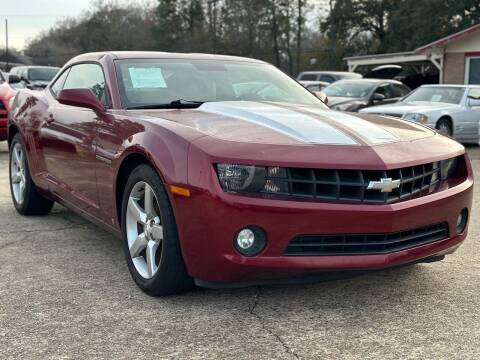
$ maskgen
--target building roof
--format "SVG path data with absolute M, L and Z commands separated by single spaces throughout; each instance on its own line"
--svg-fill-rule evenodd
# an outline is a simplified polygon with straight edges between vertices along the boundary
M 449 43 L 460 39 L 475 32 L 480 31 L 480 23 L 464 30 L 448 36 L 426 45 L 414 50 L 418 53 L 425 53 L 430 51 L 436 48 L 443 47 Z
M 458 40 L 470 34 L 480 31 L 480 23 L 471 27 L 421 47 L 413 51 L 406 52 L 379 54 L 368 55 L 349 57 L 344 58 L 349 64 L 362 65 L 371 65 L 390 64 L 423 61 L 429 60 L 429 55 L 433 49 L 444 46 L 451 42 Z

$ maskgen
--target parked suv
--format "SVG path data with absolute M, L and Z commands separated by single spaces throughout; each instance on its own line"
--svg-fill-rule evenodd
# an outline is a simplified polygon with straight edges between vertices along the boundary
M 297 78 L 297 81 L 320 81 L 330 83 L 337 82 L 335 81 L 346 79 L 361 79 L 362 75 L 352 72 L 346 72 L 324 71 L 306 71 L 300 73 Z
M 46 87 L 55 76 L 61 68 L 56 67 L 44 66 L 18 66 L 14 67 L 10 70 L 10 74 L 18 76 L 28 89 L 42 89 Z

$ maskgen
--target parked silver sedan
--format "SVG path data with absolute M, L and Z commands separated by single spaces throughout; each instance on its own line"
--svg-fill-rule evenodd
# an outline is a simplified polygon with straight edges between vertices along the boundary
M 398 117 L 423 124 L 436 129 L 442 134 L 450 136 L 463 143 L 479 143 L 480 101 L 480 86 L 470 85 L 424 85 L 415 90 L 398 103 L 366 108 L 359 111 L 365 113 L 381 114 L 388 116 Z

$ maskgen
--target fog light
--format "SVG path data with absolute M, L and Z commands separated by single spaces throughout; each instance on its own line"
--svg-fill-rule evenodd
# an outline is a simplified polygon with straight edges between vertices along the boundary
M 464 232 L 466 228 L 468 221 L 468 209 L 466 208 L 464 208 L 458 216 L 456 225 L 457 233 L 460 234 Z
M 266 235 L 264 231 L 260 228 L 255 226 L 250 226 L 240 230 L 237 234 L 234 241 L 234 246 L 242 255 L 247 256 L 254 256 L 258 254 L 265 248 L 266 242 Z

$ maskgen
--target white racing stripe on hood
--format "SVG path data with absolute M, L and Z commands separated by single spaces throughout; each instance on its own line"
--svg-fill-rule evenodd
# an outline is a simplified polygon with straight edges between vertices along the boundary
M 341 112 L 328 110 L 323 110 L 308 106 L 307 111 L 328 119 L 330 121 L 339 123 L 345 128 L 350 130 L 355 133 L 361 138 L 366 140 L 369 143 L 373 145 L 389 143 L 398 141 L 399 137 L 382 127 L 364 119 Z
M 243 102 L 217 102 L 205 103 L 196 110 L 226 116 L 233 117 L 268 128 L 301 142 L 311 144 L 357 145 L 358 143 L 349 136 L 336 128 L 313 117 L 291 110 L 285 108 L 263 103 L 242 101 Z

